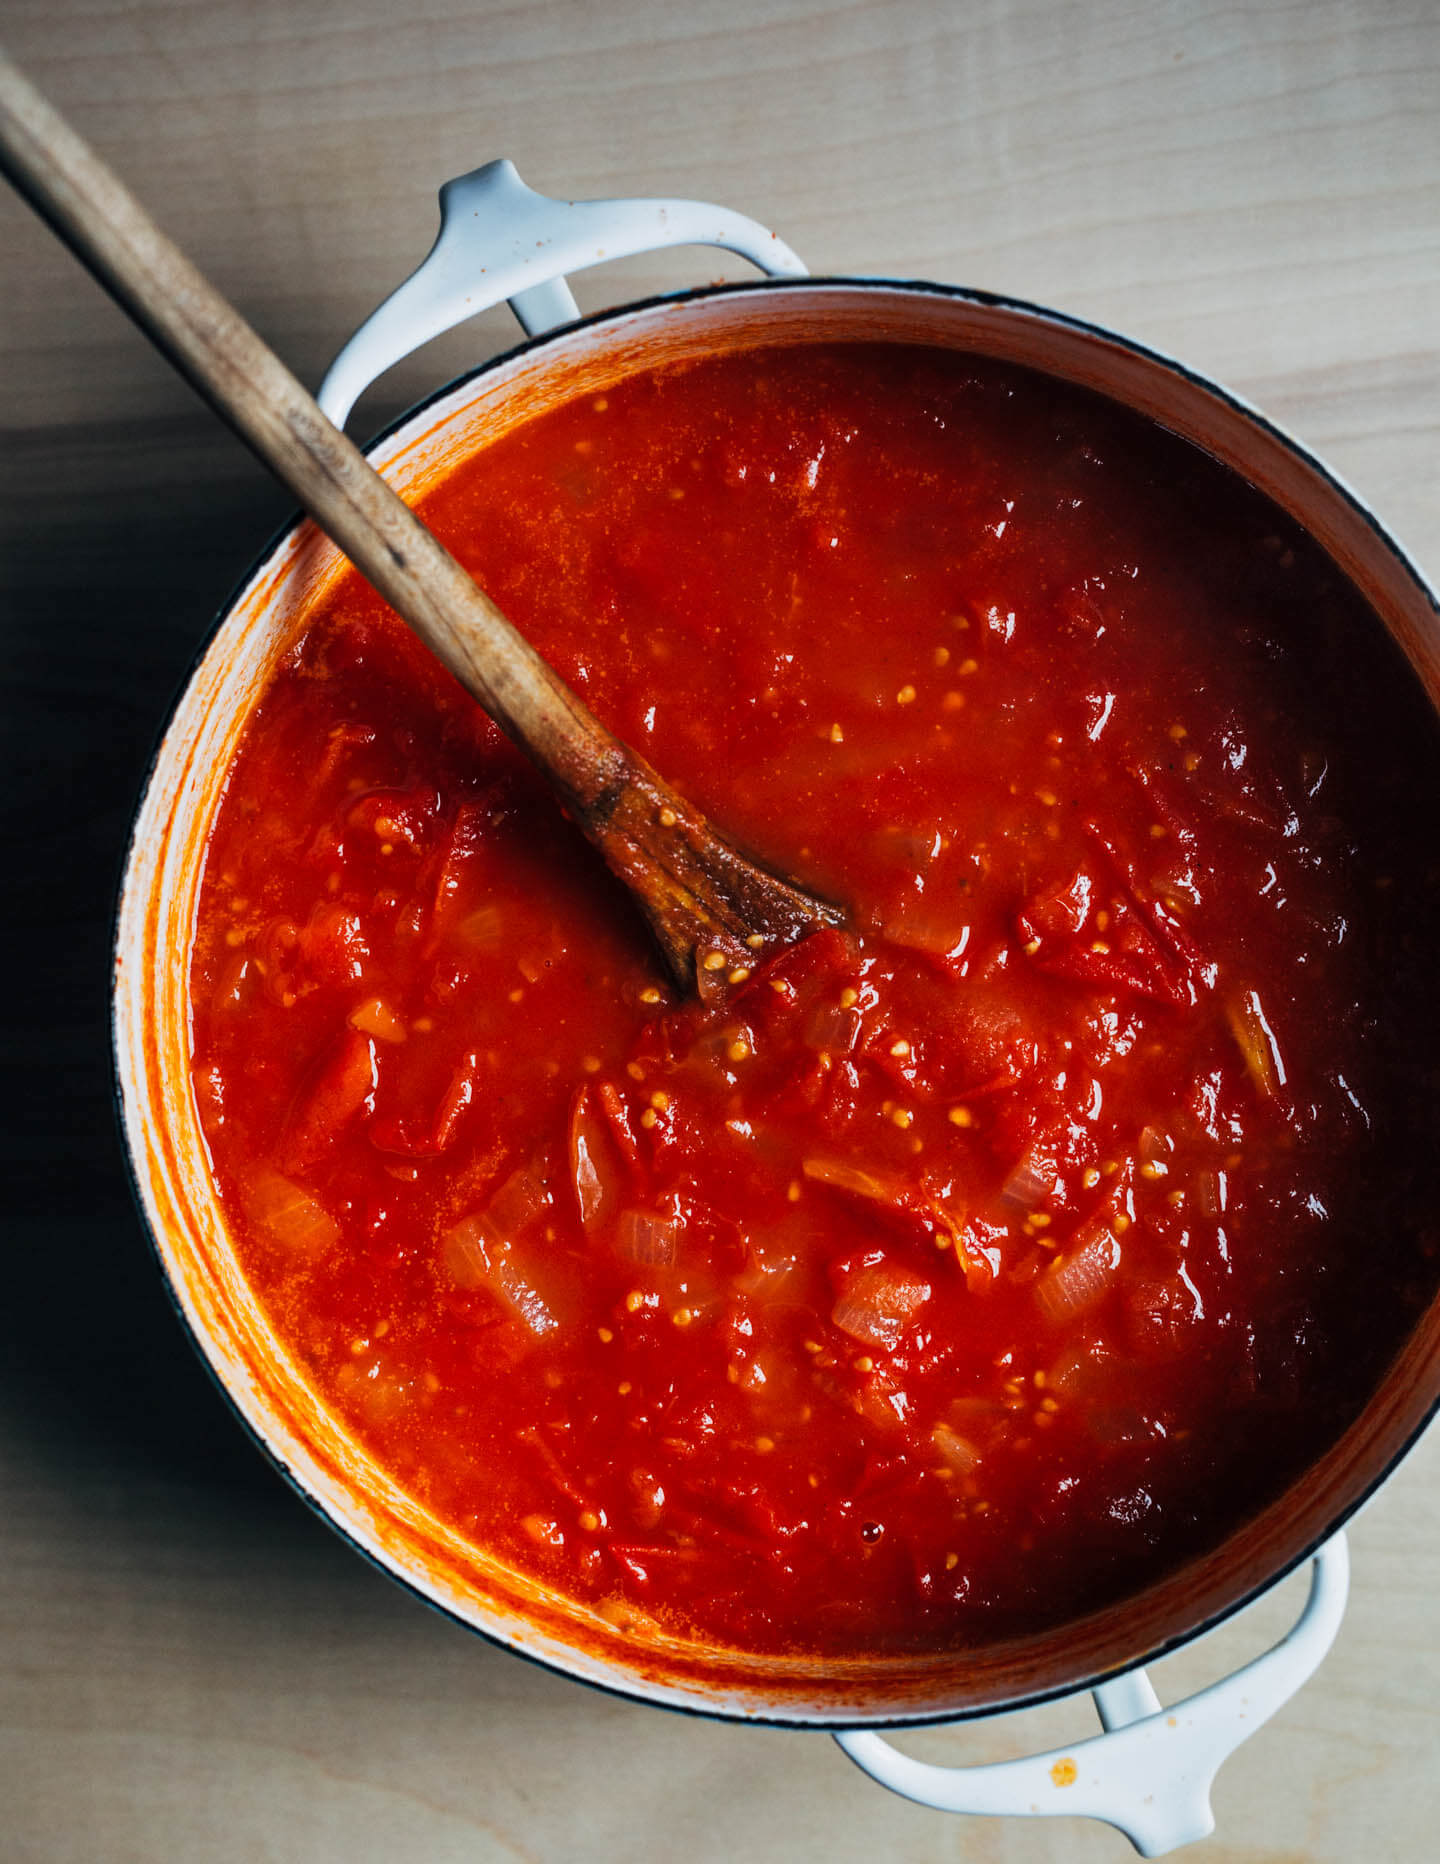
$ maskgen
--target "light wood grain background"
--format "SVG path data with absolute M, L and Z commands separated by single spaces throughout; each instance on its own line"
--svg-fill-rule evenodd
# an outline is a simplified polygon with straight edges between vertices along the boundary
M 0 692 L 3 1038 L 15 1092 L 0 1128 L 6 1218 L 0 1298 L 0 1857 L 60 1864 L 139 1860 L 633 1860 L 1120 1860 L 1126 1843 L 1100 1827 L 960 1821 L 911 1807 L 867 1784 L 823 1738 L 695 1723 L 603 1698 L 504 1656 L 431 1615 L 360 1564 L 287 1494 L 246 1444 L 178 1336 L 130 1207 L 109 1116 L 104 1001 L 110 891 L 153 732 L 207 620 L 286 505 L 21 206 L 0 197 Z M 965 281 L 1065 307 L 1177 353 L 1249 395 L 1332 460 L 1434 573 L 1440 560 L 1440 14 L 1433 0 L 1138 4 L 1135 0 L 738 0 L 715 6 L 642 0 L 2 0 L 0 36 L 219 283 L 313 384 L 344 335 L 429 246 L 439 181 L 504 153 L 537 188 L 567 195 L 682 193 L 722 201 L 775 225 L 817 269 Z M 1423 1860 L 1440 1850 L 1440 1443 L 1427 1445 L 1354 1531 L 1355 1602 L 1323 1673 L 1220 1777 L 1216 1860 Z M 360 408 L 361 429 L 514 337 L 498 311 L 399 368 Z M 713 255 L 680 254 L 591 273 L 577 287 L 585 308 L 720 272 Z M 1187 1687 L 1282 1624 L 1294 1591 L 1204 1650 L 1175 1659 L 1167 1688 Z M 1005 1724 L 910 1742 L 929 1757 L 999 1757 L 1027 1733 Z M 1075 1707 L 1036 1717 L 1032 1739 L 1069 1739 L 1087 1725 Z

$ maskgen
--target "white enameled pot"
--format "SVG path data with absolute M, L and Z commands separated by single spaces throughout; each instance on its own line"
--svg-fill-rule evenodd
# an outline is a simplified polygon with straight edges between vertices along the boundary
M 1440 1396 L 1440 1307 L 1423 1320 L 1361 1418 L 1288 1492 L 1224 1543 L 1129 1600 L 1059 1629 L 975 1652 L 835 1663 L 742 1657 L 656 1634 L 630 1634 L 468 1546 L 396 1485 L 319 1402 L 248 1288 L 228 1242 L 191 1091 L 187 960 L 206 843 L 240 733 L 313 596 L 342 570 L 340 553 L 308 523 L 296 523 L 273 544 L 223 614 L 170 719 L 137 816 L 120 902 L 115 959 L 114 1042 L 124 1128 L 139 1199 L 173 1297 L 196 1346 L 252 1433 L 297 1488 L 352 1544 L 428 1601 L 484 1635 L 575 1677 L 662 1706 L 835 1732 L 852 1759 L 887 1786 L 932 1805 L 981 1813 L 1084 1814 L 1119 1825 L 1145 1855 L 1157 1855 L 1212 1829 L 1207 1790 L 1221 1761 L 1294 1691 L 1325 1655 L 1343 1614 L 1347 1568 L 1341 1528 L 1413 1444 Z M 426 340 L 503 298 L 510 300 L 531 340 L 439 393 L 376 442 L 368 457 L 405 496 L 417 496 L 466 456 L 548 407 L 659 363 L 780 343 L 883 339 L 979 353 L 1103 392 L 1192 440 L 1266 492 L 1320 542 L 1400 644 L 1433 703 L 1440 706 L 1440 605 L 1414 566 L 1357 497 L 1311 455 L 1231 394 L 1124 338 L 1034 306 L 938 285 L 808 277 L 797 257 L 762 226 L 717 208 L 682 202 L 554 202 L 529 191 L 509 163 L 494 163 L 442 190 L 442 230 L 429 257 L 343 349 L 320 395 L 339 423 L 369 382 Z M 936 1768 L 906 1759 L 877 1730 L 969 1718 L 1068 1694 L 1091 1687 L 1105 1732 L 1075 1747 L 987 1768 Z M 1222 1684 L 1163 1711 L 1140 1665 L 1232 1616 L 1305 1560 L 1313 1561 L 1310 1599 L 1290 1636 Z M 682 293 L 579 320 L 564 274 L 605 259 L 673 244 L 722 245 L 773 275 L 767 282 Z

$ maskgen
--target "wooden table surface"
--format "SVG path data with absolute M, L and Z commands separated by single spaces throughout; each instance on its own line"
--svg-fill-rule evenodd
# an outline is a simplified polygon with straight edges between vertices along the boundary
M 509 1859 L 1120 1859 L 1125 1841 L 1099 1826 L 960 1820 L 904 1804 L 864 1781 L 823 1737 L 702 1724 L 601 1697 L 490 1649 L 371 1573 L 289 1494 L 247 1444 L 178 1333 L 131 1207 L 112 1126 L 105 1013 L 111 887 L 154 730 L 214 610 L 286 505 L 23 208 L 0 197 L 0 577 L 3 590 L 4 1039 L 15 1082 L 1 1131 L 7 1216 L 0 1309 L 0 1856 L 51 1861 Z M 1253 398 L 1330 459 L 1434 574 L 1440 563 L 1440 15 L 1432 0 L 1294 0 L 1289 4 L 1119 0 L 732 0 L 728 7 L 640 0 L 5 0 L 7 44 L 265 334 L 313 382 L 344 335 L 429 245 L 438 182 L 502 153 L 538 188 L 565 195 L 674 194 L 719 200 L 775 225 L 817 269 L 964 281 L 1064 307 L 1177 353 Z M 1215 1859 L 1422 1860 L 1440 1844 L 1440 1441 L 1428 1443 L 1354 1531 L 1354 1602 L 1325 1670 L 1220 1776 Z M 408 362 L 361 406 L 362 428 L 514 337 L 499 311 Z M 993 1758 L 1088 1726 L 1077 1708 L 910 1742 L 929 1757 Z M 689 253 L 593 272 L 578 287 L 587 308 L 717 272 L 714 256 Z M 1171 1665 L 1171 1691 L 1254 1649 L 1294 1604 L 1288 1596 Z

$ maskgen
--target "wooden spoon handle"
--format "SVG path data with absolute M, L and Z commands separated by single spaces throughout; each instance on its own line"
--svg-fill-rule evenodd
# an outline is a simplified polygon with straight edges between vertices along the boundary
M 595 718 L 325 415 L 296 378 L 155 224 L 126 188 L 0 51 L 0 168 L 205 398 L 225 418 L 515 743 L 549 776 L 576 820 L 635 894 L 678 978 L 687 985 L 696 979 L 697 948 L 708 940 L 762 947 L 836 920 L 837 913 L 742 856 Z

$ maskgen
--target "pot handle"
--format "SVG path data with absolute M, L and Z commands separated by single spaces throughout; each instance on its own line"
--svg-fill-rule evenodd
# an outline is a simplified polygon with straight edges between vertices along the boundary
M 1074 1747 L 986 1766 L 944 1768 L 910 1759 L 872 1731 L 848 1731 L 834 1736 L 841 1747 L 869 1776 L 906 1797 L 936 1809 L 976 1814 L 1034 1816 L 1080 1815 L 1107 1822 L 1125 1833 L 1142 1857 L 1157 1857 L 1214 1831 L 1209 1791 L 1223 1761 L 1290 1698 L 1318 1667 L 1338 1632 L 1348 1592 L 1349 1562 L 1344 1534 L 1338 1534 L 1314 1556 L 1309 1595 L 1297 1623 L 1279 1643 L 1234 1673 L 1165 1711 L 1142 1668 L 1097 1686 L 1092 1693 L 1105 1732 Z
M 807 267 L 773 232 L 749 218 L 706 203 L 666 199 L 564 201 L 544 196 L 527 187 L 510 160 L 497 160 L 444 184 L 440 190 L 441 226 L 433 246 L 420 265 L 355 332 L 333 362 L 316 399 L 332 421 L 342 427 L 359 395 L 379 376 L 425 342 L 506 298 L 527 334 L 535 337 L 580 316 L 564 274 L 609 260 L 676 245 L 709 245 L 736 252 L 770 275 L 805 276 Z

